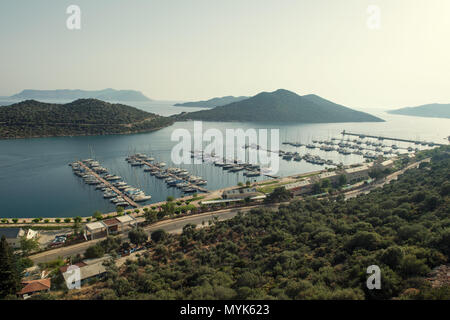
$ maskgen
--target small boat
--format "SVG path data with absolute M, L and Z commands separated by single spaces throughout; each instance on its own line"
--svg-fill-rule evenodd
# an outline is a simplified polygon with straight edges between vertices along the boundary
M 186 187 L 181 190 L 185 193 L 193 193 L 197 192 L 197 189 L 190 187 Z

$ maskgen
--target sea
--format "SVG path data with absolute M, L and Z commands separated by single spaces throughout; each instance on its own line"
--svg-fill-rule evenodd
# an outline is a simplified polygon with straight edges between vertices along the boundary
M 171 138 L 176 129 L 187 129 L 193 137 L 194 121 L 175 122 L 172 126 L 154 132 L 124 135 L 42 138 L 7 140 L 0 140 L 0 217 L 10 218 L 91 216 L 95 211 L 108 212 L 115 211 L 115 206 L 108 200 L 103 198 L 103 194 L 93 186 L 87 185 L 78 177 L 73 174 L 69 163 L 88 158 L 93 158 L 97 160 L 112 173 L 120 176 L 130 185 L 141 189 L 153 197 L 143 205 L 163 201 L 169 196 L 179 197 L 183 195 L 180 190 L 168 187 L 163 181 L 157 179 L 139 167 L 131 167 L 124 158 L 135 153 L 144 153 L 166 163 L 170 167 L 180 167 L 209 181 L 205 188 L 213 190 L 236 185 L 240 182 L 272 179 L 268 177 L 246 178 L 242 172 L 232 173 L 208 163 L 174 165 L 171 160 L 172 148 L 180 142 Z M 387 114 L 384 109 L 371 109 L 366 111 L 385 120 L 385 122 L 361 123 L 305 124 L 234 122 L 202 122 L 203 132 L 209 129 L 217 129 L 225 135 L 226 129 L 256 129 L 257 134 L 262 129 L 278 130 L 280 149 L 287 151 L 298 151 L 301 155 L 308 153 L 332 160 L 336 163 L 351 164 L 361 163 L 366 160 L 360 155 L 343 155 L 336 152 L 328 152 L 317 149 L 297 148 L 281 144 L 286 141 L 308 144 L 315 140 L 329 140 L 333 138 L 342 138 L 341 131 L 425 141 L 437 143 L 448 143 L 447 137 L 450 136 L 450 119 L 426 118 Z M 151 101 L 147 102 L 126 103 L 143 110 L 165 116 L 186 112 L 201 110 L 200 108 L 174 106 L 174 101 Z M 285 161 L 280 158 L 277 176 L 286 176 L 320 170 L 330 166 L 317 165 L 306 162 Z M 384 144 L 396 144 L 399 148 L 416 147 L 425 148 L 408 143 L 395 142 L 386 140 Z M 11 104 L 11 101 L 0 101 L 0 106 Z M 358 138 L 345 136 L 351 140 Z

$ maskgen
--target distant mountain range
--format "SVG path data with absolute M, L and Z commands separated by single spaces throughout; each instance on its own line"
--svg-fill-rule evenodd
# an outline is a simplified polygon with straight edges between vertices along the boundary
M 409 107 L 392 110 L 388 111 L 388 113 L 393 114 L 405 115 L 421 117 L 449 118 L 450 118 L 450 104 L 438 104 L 428 104 L 415 107 Z
M 27 100 L 31 99 L 36 100 L 63 100 L 72 101 L 78 99 L 90 99 L 88 98 L 110 101 L 152 101 L 150 99 L 138 91 L 130 90 L 117 90 L 108 88 L 103 90 L 94 91 L 78 90 L 79 89 L 73 90 L 66 89 L 60 90 L 24 90 L 19 93 L 9 97 L 2 97 L 13 100 Z
M 193 107 L 206 108 L 214 108 L 214 107 L 226 105 L 234 102 L 238 102 L 246 99 L 250 97 L 242 96 L 238 97 L 230 96 L 226 96 L 224 97 L 219 97 L 213 98 L 209 100 L 203 101 L 190 102 L 180 103 L 175 104 L 175 106 Z
M 180 120 L 226 121 L 259 122 L 285 122 L 308 123 L 325 123 L 348 122 L 380 122 L 384 120 L 366 113 L 358 111 L 339 105 L 315 95 L 310 95 L 300 96 L 293 92 L 282 89 L 272 92 L 263 92 L 244 100 L 217 107 L 213 109 L 181 114 L 174 117 Z
M 122 104 L 114 104 L 94 99 L 81 99 L 65 104 L 45 103 L 33 100 L 28 100 L 0 108 L 0 139 L 60 136 L 97 135 L 134 133 L 152 131 L 172 124 L 174 120 L 170 118 L 164 117 Z

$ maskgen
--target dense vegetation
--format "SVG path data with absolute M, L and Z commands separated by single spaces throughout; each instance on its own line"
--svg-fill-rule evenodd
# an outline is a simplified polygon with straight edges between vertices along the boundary
M 383 120 L 363 112 L 356 111 L 351 109 L 331 102 L 314 95 L 300 96 L 292 92 L 281 89 L 270 93 L 264 92 L 245 100 L 214 108 L 210 110 L 205 110 L 179 115 L 178 119 L 189 119 L 211 121 L 246 121 L 269 122 L 287 122 L 310 123 L 358 122 L 374 122 Z
M 404 108 L 388 111 L 389 113 L 394 114 L 414 116 L 425 117 L 448 118 L 450 118 L 450 104 L 427 104 L 429 105 L 424 105 L 416 107 L 410 107 Z
M 110 265 L 106 282 L 89 289 L 92 298 L 107 299 L 122 298 L 157 299 L 385 299 L 450 299 L 450 287 L 432 288 L 424 278 L 432 268 L 449 262 L 450 252 L 450 164 L 449 147 L 440 151 L 432 151 L 432 163 L 422 163 L 418 169 L 410 169 L 396 181 L 371 192 L 346 201 L 341 196 L 334 201 L 311 198 L 282 205 L 277 211 L 256 210 L 244 215 L 240 214 L 232 220 L 213 223 L 209 228 L 197 229 L 192 225 L 185 226 L 180 236 L 168 235 L 161 231 L 151 237 L 154 245 L 136 261 L 129 261 L 121 271 Z M 370 290 L 366 289 L 367 269 L 371 265 L 378 265 L 381 269 L 381 290 Z M 277 195 L 283 202 L 287 198 L 281 190 L 276 190 Z
M 28 251 L 36 246 L 36 242 L 33 240 L 27 240 L 25 237 L 21 239 L 21 254 L 14 252 L 7 242 L 3 235 L 0 240 L 0 299 L 16 299 L 16 293 L 21 290 L 21 281 L 25 269 L 32 266 L 33 262 L 27 257 Z
M 163 117 L 121 104 L 113 104 L 94 99 L 82 99 L 66 104 L 52 104 L 29 100 L 0 108 L 0 138 L 19 138 L 49 136 L 90 135 L 114 134 L 141 132 L 155 130 L 172 124 L 173 120 L 169 118 Z
M 130 90 L 113 90 L 115 89 L 107 89 L 95 91 L 77 90 L 69 90 L 65 89 L 61 90 L 25 90 L 8 98 L 13 99 L 28 100 L 32 99 L 37 100 L 70 100 L 94 98 L 95 99 L 111 101 L 150 101 L 150 99 L 138 91 Z
M 226 105 L 235 102 L 241 101 L 246 99 L 249 97 L 242 96 L 238 97 L 230 96 L 224 96 L 226 97 L 214 98 L 204 101 L 188 102 L 175 104 L 175 106 L 194 107 L 214 108 L 214 107 Z

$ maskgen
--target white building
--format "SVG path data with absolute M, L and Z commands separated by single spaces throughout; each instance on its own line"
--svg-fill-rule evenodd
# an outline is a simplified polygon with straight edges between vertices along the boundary
M 0 228 L 0 238 L 5 235 L 5 238 L 8 244 L 13 248 L 20 248 L 20 242 L 21 238 L 26 237 L 26 239 L 34 239 L 38 237 L 38 232 L 30 229 L 26 230 L 23 229 L 18 227 L 13 227 L 11 228 Z

